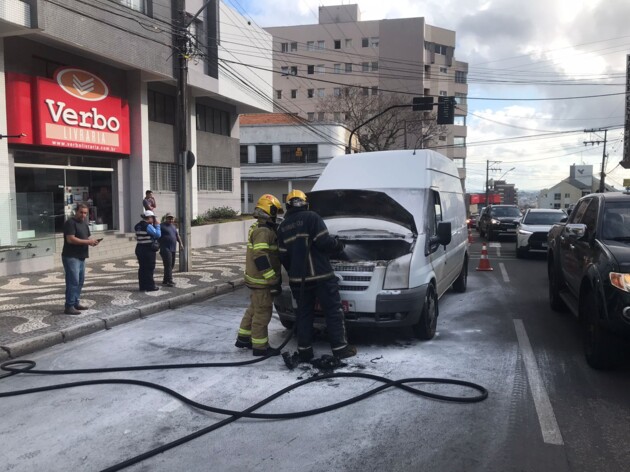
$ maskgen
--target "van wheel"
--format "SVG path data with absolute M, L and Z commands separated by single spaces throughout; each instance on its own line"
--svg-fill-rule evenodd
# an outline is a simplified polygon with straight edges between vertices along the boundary
M 280 321 L 283 327 L 284 327 L 287 329 L 292 330 L 294 326 L 294 321 L 288 320 L 287 320 L 280 318 Z
M 421 340 L 430 340 L 435 336 L 438 316 L 438 299 L 433 285 L 429 284 L 425 296 L 422 311 L 418 323 L 412 326 L 414 334 Z
M 468 259 L 466 257 L 461 271 L 458 277 L 453 284 L 454 291 L 461 293 L 465 292 L 467 288 Z

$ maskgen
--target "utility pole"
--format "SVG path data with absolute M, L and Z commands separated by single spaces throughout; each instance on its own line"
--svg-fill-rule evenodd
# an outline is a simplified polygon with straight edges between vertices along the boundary
M 496 169 L 497 168 L 490 169 L 490 167 L 496 164 L 499 164 L 503 161 L 493 161 L 487 160 L 486 173 L 485 188 L 485 192 L 486 196 L 485 201 L 486 206 L 488 206 L 489 202 L 489 172 L 490 170 L 497 171 L 501 171 L 501 169 L 500 168 Z
M 584 132 L 592 133 L 599 132 L 604 132 L 604 136 L 603 140 L 598 140 L 584 141 L 584 145 L 592 145 L 599 144 L 603 143 L 603 152 L 601 168 L 600 177 L 600 181 L 599 192 L 604 194 L 605 188 L 605 173 L 606 159 L 608 156 L 606 155 L 607 129 L 596 129 L 584 130 Z

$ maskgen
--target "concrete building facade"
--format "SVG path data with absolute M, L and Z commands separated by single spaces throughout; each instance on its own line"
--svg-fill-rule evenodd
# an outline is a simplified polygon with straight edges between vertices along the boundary
M 175 121 L 177 54 L 175 48 L 177 15 L 171 0 L 128 0 L 97 2 L 62 0 L 7 0 L 0 11 L 0 133 L 9 139 L 0 139 L 0 209 L 3 221 L 0 227 L 0 275 L 59 267 L 58 245 L 64 221 L 71 216 L 78 203 L 88 203 L 91 232 L 129 233 L 139 219 L 145 189 L 153 189 L 158 205 L 158 217 L 167 212 L 177 214 L 181 190 L 177 174 L 184 169 L 177 158 Z M 229 206 L 240 211 L 239 114 L 272 111 L 271 61 L 269 57 L 258 53 L 261 47 L 271 49 L 273 38 L 219 1 L 187 0 L 184 5 L 189 19 L 202 10 L 187 30 L 188 46 L 188 149 L 197 157 L 190 171 L 192 182 L 191 218 L 213 206 Z M 235 50 L 222 46 L 222 38 L 241 34 L 248 29 L 252 31 Z M 257 83 L 257 87 L 246 87 L 244 83 Z
M 404 95 L 409 104 L 414 97 L 434 97 L 436 104 L 439 97 L 456 97 L 455 123 L 446 127 L 446 131 L 431 147 L 455 160 L 464 179 L 466 163 L 466 148 L 467 80 L 468 64 L 455 59 L 456 33 L 452 31 L 427 24 L 424 18 L 413 18 L 361 21 L 358 4 L 333 6 L 319 6 L 319 24 L 265 28 L 273 35 L 274 87 L 276 110 L 293 113 L 306 120 L 316 122 L 343 122 L 343 116 L 328 116 L 318 111 L 318 104 L 325 97 L 336 96 L 348 87 L 357 87 L 366 95 L 376 95 L 383 92 L 393 92 Z
M 570 165 L 570 176 L 550 188 L 541 190 L 537 199 L 538 208 L 542 208 L 567 209 L 577 202 L 581 197 L 599 191 L 600 180 L 593 176 L 593 165 Z M 605 191 L 615 191 L 614 187 L 605 184 Z

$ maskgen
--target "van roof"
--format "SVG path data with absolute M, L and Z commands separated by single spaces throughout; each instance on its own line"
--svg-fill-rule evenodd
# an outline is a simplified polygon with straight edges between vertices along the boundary
M 458 170 L 454 162 L 445 156 L 432 150 L 396 150 L 352 154 L 334 157 L 328 164 L 313 188 L 313 191 L 332 189 L 384 189 L 407 188 L 428 188 L 434 186 L 453 191 L 462 191 Z M 427 170 L 435 171 L 430 174 Z

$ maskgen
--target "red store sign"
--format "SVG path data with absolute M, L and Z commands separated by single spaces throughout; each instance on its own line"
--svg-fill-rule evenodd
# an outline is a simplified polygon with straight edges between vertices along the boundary
M 109 89 L 106 83 L 94 74 L 80 69 L 65 67 L 57 70 L 53 80 L 14 73 L 6 73 L 7 118 L 8 124 L 7 134 L 12 135 L 27 134 L 21 138 L 9 138 L 10 144 L 28 144 L 124 154 L 130 154 L 129 121 L 129 112 L 126 100 L 109 95 Z

